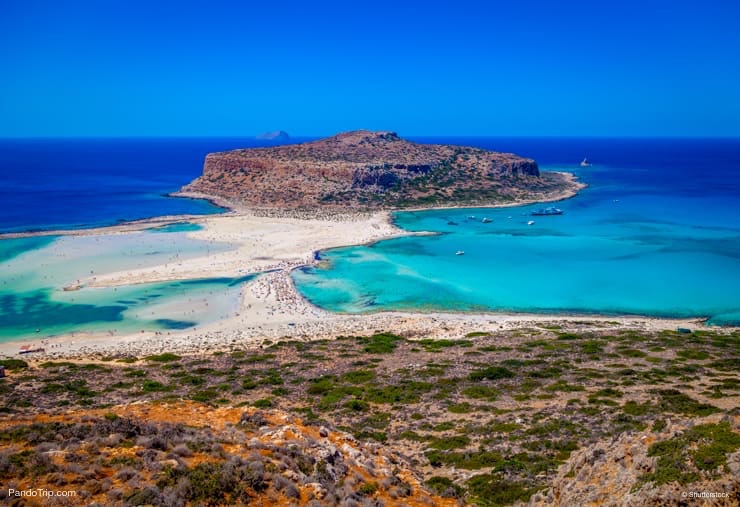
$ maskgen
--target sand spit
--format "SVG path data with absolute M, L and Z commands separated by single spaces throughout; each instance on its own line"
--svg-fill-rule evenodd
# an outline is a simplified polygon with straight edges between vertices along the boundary
M 235 246 L 231 250 L 193 259 L 136 270 L 109 273 L 82 281 L 81 285 L 91 287 L 106 287 L 144 283 L 216 277 L 236 277 L 251 273 L 278 269 L 284 271 L 313 261 L 315 251 L 339 246 L 365 244 L 382 239 L 410 234 L 392 225 L 388 212 L 370 214 L 346 214 L 340 218 L 330 215 L 305 218 L 294 216 L 265 216 L 243 213 L 211 216 L 194 220 L 204 228 L 188 234 L 191 238 L 209 243 L 227 243 Z
M 346 335 L 390 331 L 410 337 L 462 338 L 466 333 L 531 327 L 560 323 L 579 330 L 615 326 L 645 330 L 675 329 L 679 327 L 698 328 L 703 324 L 698 320 L 672 320 L 651 318 L 575 316 L 387 312 L 363 315 L 334 314 L 313 306 L 297 292 L 289 275 L 292 269 L 315 262 L 314 253 L 320 249 L 369 243 L 383 239 L 411 234 L 394 226 L 389 212 L 342 214 L 257 213 L 241 211 L 192 219 L 203 226 L 202 230 L 188 232 L 192 238 L 208 242 L 231 243 L 234 249 L 147 268 L 103 274 L 81 282 L 82 286 L 105 287 L 164 281 L 218 277 L 236 277 L 258 272 L 267 272 L 243 285 L 240 308 L 236 314 L 214 323 L 180 331 L 144 331 L 128 335 L 113 335 L 109 333 L 75 333 L 31 342 L 46 349 L 33 357 L 79 357 L 98 354 L 141 355 L 166 351 L 196 353 L 286 339 L 312 340 Z M 16 356 L 25 341 L 0 343 L 0 354 Z M 89 234 L 101 234 L 98 229 Z

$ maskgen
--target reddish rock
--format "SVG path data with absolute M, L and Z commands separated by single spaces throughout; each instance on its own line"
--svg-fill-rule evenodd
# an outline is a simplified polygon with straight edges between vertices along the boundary
M 465 204 L 489 204 L 541 197 L 564 190 L 565 180 L 542 177 L 535 161 L 511 154 L 499 153 L 471 147 L 412 143 L 391 132 L 353 131 L 312 142 L 275 147 L 246 149 L 208 154 L 202 175 L 184 188 L 183 193 L 202 194 L 247 207 L 286 208 L 347 207 L 384 208 Z

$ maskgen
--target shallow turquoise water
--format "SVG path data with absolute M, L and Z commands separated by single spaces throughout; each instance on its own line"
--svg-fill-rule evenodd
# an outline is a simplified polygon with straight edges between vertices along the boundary
M 410 231 L 435 231 L 438 235 L 400 238 L 366 246 L 335 249 L 321 253 L 322 264 L 293 272 L 296 287 L 314 304 L 333 311 L 357 313 L 385 310 L 450 310 L 623 315 L 630 314 L 670 317 L 706 317 L 716 324 L 740 324 L 740 202 L 734 194 L 720 191 L 703 194 L 673 191 L 668 184 L 648 181 L 641 168 L 613 168 L 597 166 L 579 172 L 590 187 L 574 198 L 556 204 L 566 212 L 558 216 L 531 216 L 531 212 L 542 205 L 494 209 L 441 210 L 397 213 L 396 224 Z
M 26 238 L 0 241 L 0 340 L 37 337 L 41 338 L 64 333 L 91 332 L 129 333 L 144 330 L 182 329 L 224 318 L 236 311 L 240 284 L 252 277 L 220 278 L 134 285 L 109 288 L 85 288 L 73 291 L 63 291 L 64 287 L 91 276 L 126 269 L 140 268 L 166 263 L 177 263 L 185 259 L 225 250 L 229 245 L 191 240 L 185 233 L 190 227 L 176 227 L 165 233 L 161 230 L 132 234 L 99 236 Z
M 178 222 L 149 229 L 150 232 L 168 233 L 169 232 L 189 232 L 202 230 L 204 228 L 200 224 L 188 222 Z
M 53 242 L 57 238 L 53 236 L 41 236 L 37 237 L 31 237 L 0 241 L 0 262 L 8 260 L 30 250 L 41 248 Z

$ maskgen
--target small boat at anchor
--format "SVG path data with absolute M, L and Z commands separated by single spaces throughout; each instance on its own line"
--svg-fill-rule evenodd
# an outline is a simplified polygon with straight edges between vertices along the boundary
M 592 164 L 587 160 L 589 159 L 585 158 L 581 161 L 580 166 L 581 167 L 590 167 Z
M 483 223 L 488 223 L 492 222 L 492 219 L 488 218 L 484 218 L 480 221 Z
M 465 252 L 461 250 L 459 250 L 454 254 L 457 256 L 461 256 L 465 254 Z
M 564 214 L 561 209 L 554 207 L 546 207 L 548 208 L 543 208 L 533 211 L 530 215 L 537 216 L 560 215 Z

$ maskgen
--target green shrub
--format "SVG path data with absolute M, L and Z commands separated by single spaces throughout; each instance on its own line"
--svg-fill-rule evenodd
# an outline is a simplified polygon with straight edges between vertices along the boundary
M 0 359 L 0 366 L 2 366 L 6 369 L 10 371 L 24 369 L 28 368 L 28 364 L 25 361 L 17 359 Z
M 463 403 L 452 404 L 447 407 L 447 410 L 452 413 L 460 414 L 472 412 L 476 410 L 476 407 L 467 402 L 461 402 Z
M 354 370 L 341 375 L 341 380 L 354 384 L 360 384 L 368 382 L 375 378 L 375 372 L 368 370 Z
M 146 393 L 157 392 L 161 392 L 170 391 L 172 388 L 161 383 L 157 381 L 147 380 L 142 383 L 141 390 Z
M 403 440 L 409 440 L 413 441 L 422 442 L 428 440 L 428 437 L 419 434 L 415 432 L 410 430 L 406 430 L 398 434 L 397 438 Z
M 565 392 L 571 392 L 584 391 L 585 389 L 583 386 L 575 384 L 570 384 L 564 380 L 559 380 L 554 383 L 546 387 L 545 386 L 545 390 L 552 392 L 558 391 Z
M 606 388 L 598 391 L 594 393 L 594 396 L 603 397 L 618 398 L 623 396 L 623 393 L 621 391 L 611 388 Z
M 364 346 L 362 351 L 372 354 L 385 354 L 393 352 L 397 347 L 399 342 L 405 341 L 405 338 L 389 333 L 380 333 L 367 337 L 361 337 L 357 340 Z
M 417 403 L 420 399 L 421 395 L 432 390 L 434 384 L 423 382 L 410 382 L 398 385 L 390 385 L 379 387 L 372 387 L 366 390 L 365 400 L 373 403 L 386 404 L 405 403 L 403 404 Z
M 310 380 L 310 384 L 307 390 L 308 394 L 318 395 L 322 395 L 327 393 L 331 391 L 335 387 L 336 377 L 331 375 L 312 379 Z
M 481 451 L 477 452 L 467 451 L 447 451 L 434 450 L 425 452 L 425 455 L 433 467 L 438 467 L 445 465 L 468 470 L 475 470 L 490 467 L 494 467 L 503 461 L 501 454 L 495 451 Z
M 602 353 L 604 344 L 600 341 L 594 340 L 590 340 L 585 342 L 580 343 L 580 348 L 583 353 L 588 354 L 592 354 L 590 355 Z
M 271 385 L 283 385 L 284 381 L 278 371 L 273 369 L 267 371 L 265 376 L 260 380 L 260 384 Z
M 469 374 L 468 378 L 473 381 L 490 380 L 495 380 L 514 377 L 515 375 L 512 371 L 506 368 L 498 366 L 493 366 L 482 369 L 474 370 Z
M 498 432 L 503 433 L 509 433 L 518 430 L 523 426 L 519 425 L 521 424 L 496 421 L 489 423 L 486 427 L 488 431 L 494 433 Z
M 65 368 L 74 370 L 78 368 L 77 364 L 70 362 L 62 361 L 64 362 L 58 362 L 48 361 L 43 363 L 38 366 L 43 369 L 60 368 Z
M 362 484 L 357 491 L 360 495 L 365 496 L 371 496 L 377 492 L 378 488 L 377 483 L 373 482 L 370 482 Z
M 677 356 L 685 359 L 696 360 L 704 360 L 709 358 L 710 354 L 705 351 L 701 350 L 694 350 L 688 349 L 690 350 L 680 350 L 676 352 Z
M 635 416 L 641 416 L 645 415 L 654 411 L 655 407 L 649 403 L 639 404 L 637 402 L 630 400 L 625 403 L 622 408 L 623 412 L 628 415 Z
M 202 403 L 211 403 L 218 399 L 222 395 L 219 391 L 212 387 L 206 389 L 198 390 L 191 394 L 191 399 Z
M 703 417 L 719 411 L 717 407 L 709 404 L 701 403 L 691 398 L 678 390 L 672 389 L 664 389 L 655 391 L 660 397 L 659 407 L 663 410 L 675 413 L 679 413 L 687 415 Z
M 526 482 L 511 480 L 506 480 L 492 474 L 473 476 L 467 483 L 469 495 L 473 498 L 477 506 L 482 507 L 488 507 L 508 505 L 521 501 L 526 501 L 538 489 Z
M 431 429 L 438 432 L 447 431 L 452 429 L 456 426 L 455 422 L 451 421 L 444 421 L 433 426 Z M 430 427 L 429 423 L 422 426 L 426 429 Z
M 560 340 L 567 340 L 565 341 L 583 339 L 581 338 L 583 337 L 573 333 L 559 333 L 557 339 Z
M 456 485 L 453 481 L 446 477 L 438 476 L 433 476 L 425 482 L 426 487 L 439 496 L 452 497 L 458 498 L 462 496 L 463 490 L 460 486 Z
M 491 401 L 497 398 L 500 392 L 496 389 L 488 386 L 482 385 L 476 385 L 463 389 L 462 394 L 470 398 L 477 399 L 485 399 Z
M 653 482 L 659 485 L 674 482 L 685 485 L 701 479 L 701 472 L 709 473 L 721 466 L 726 466 L 727 456 L 740 448 L 740 436 L 732 430 L 728 422 L 723 422 L 716 424 L 706 424 L 694 426 L 683 433 L 667 440 L 657 442 L 648 449 L 648 456 L 657 457 L 657 463 L 654 471 L 640 477 L 640 482 Z
M 431 339 L 423 339 L 416 342 L 422 345 L 425 351 L 430 352 L 441 352 L 443 348 L 458 347 L 470 347 L 474 344 L 469 340 Z
M 457 435 L 455 436 L 436 438 L 430 441 L 429 446 L 430 448 L 440 450 L 450 450 L 460 448 L 464 448 L 470 445 L 470 438 L 464 435 Z
M 625 348 L 627 349 L 620 349 L 619 352 L 623 357 L 640 358 L 644 357 L 647 355 L 645 352 L 635 349 Z
M 344 407 L 351 411 L 358 412 L 365 412 L 369 410 L 369 405 L 367 402 L 357 399 L 353 399 L 343 404 Z

